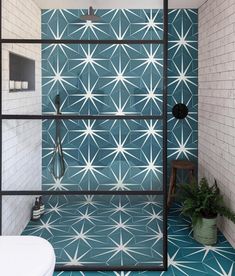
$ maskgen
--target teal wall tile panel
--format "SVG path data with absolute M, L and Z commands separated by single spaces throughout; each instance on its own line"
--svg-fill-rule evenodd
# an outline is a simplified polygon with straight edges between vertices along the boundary
M 108 44 L 104 45 L 95 44 L 91 45 L 58 45 L 52 44 L 42 46 L 42 76 L 43 112 L 51 114 L 56 113 L 55 97 L 58 93 L 61 98 L 61 110 L 62 114 L 101 115 L 158 115 L 162 114 L 163 88 L 163 45 L 112 45 Z M 92 189 L 113 190 L 121 189 L 136 190 L 162 190 L 162 122 L 151 120 L 129 120 L 124 121 L 106 120 L 72 120 L 60 122 L 62 145 L 65 163 L 65 175 L 60 179 L 56 179 L 51 172 L 56 127 L 54 121 L 44 121 L 43 126 L 43 189 L 80 190 Z M 197 112 L 198 80 L 197 65 L 198 61 L 197 10 L 169 10 L 169 39 L 168 50 L 169 56 L 168 83 L 168 164 L 170 169 L 170 161 L 174 159 L 189 159 L 197 162 Z M 101 22 L 82 22 L 79 18 L 87 10 L 42 10 L 42 39 L 112 39 L 116 40 L 125 39 L 141 40 L 146 39 L 163 39 L 163 15 L 162 10 L 97 10 L 96 14 L 102 17 Z M 188 116 L 183 120 L 178 120 L 173 117 L 171 110 L 176 103 L 185 103 L 189 110 Z M 185 180 L 185 174 L 180 174 L 181 180 Z

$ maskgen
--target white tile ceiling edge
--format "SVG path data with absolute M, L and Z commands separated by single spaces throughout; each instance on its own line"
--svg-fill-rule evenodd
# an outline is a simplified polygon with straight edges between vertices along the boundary
M 113 0 L 114 1 L 108 0 L 106 1 L 102 0 L 32 0 L 42 9 L 84 9 L 90 7 L 88 6 L 93 6 L 94 9 L 114 9 L 118 8 L 129 9 L 157 9 L 163 7 L 163 0 L 121 0 L 117 1 Z M 207 0 L 169 0 L 169 9 L 186 8 L 199 8 Z

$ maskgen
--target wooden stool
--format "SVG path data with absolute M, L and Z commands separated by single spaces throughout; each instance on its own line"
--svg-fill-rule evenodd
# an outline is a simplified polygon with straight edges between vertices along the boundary
M 176 183 L 177 169 L 188 170 L 189 172 L 189 180 L 192 181 L 194 174 L 195 170 L 195 166 L 193 162 L 185 160 L 173 160 L 171 163 L 171 169 L 170 184 L 168 193 L 167 206 L 170 207 L 171 199 L 173 193 L 174 195 L 175 191 Z

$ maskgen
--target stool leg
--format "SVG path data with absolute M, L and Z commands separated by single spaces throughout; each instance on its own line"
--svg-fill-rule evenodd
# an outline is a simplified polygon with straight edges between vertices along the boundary
M 170 193 L 175 194 L 176 186 L 176 182 L 177 170 L 175 167 L 173 174 L 173 185 L 172 192 Z
M 194 176 L 194 170 L 192 169 L 193 170 L 189 170 L 189 179 L 190 183 L 192 183 Z
M 173 194 L 175 194 L 176 182 L 176 175 L 177 169 L 174 169 L 173 178 L 173 186 L 171 194 L 175 195 Z
M 176 180 L 176 169 L 172 168 L 171 172 L 170 183 L 168 194 L 167 205 L 169 209 L 170 206 L 172 193 L 173 193 L 174 188 Z

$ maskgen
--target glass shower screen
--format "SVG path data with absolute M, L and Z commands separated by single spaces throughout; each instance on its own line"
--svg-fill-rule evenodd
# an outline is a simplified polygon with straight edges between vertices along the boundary
M 146 9 L 141 8 L 138 3 L 132 7 L 112 7 L 100 8 L 98 1 L 91 10 L 86 7 L 64 7 L 65 1 L 60 5 L 35 0 L 38 6 L 30 5 L 35 14 L 35 26 L 30 27 L 26 21 L 23 32 L 10 32 L 6 20 L 2 21 L 1 48 L 2 52 L 1 75 L 2 92 L 1 97 L 1 156 L 2 162 L 1 185 L 1 235 L 35 235 L 46 239 L 53 245 L 56 256 L 56 270 L 143 270 L 167 270 L 166 177 L 167 119 L 167 23 L 167 1 L 152 1 Z M 32 220 L 32 209 L 38 196 L 43 198 L 45 209 L 38 220 Z M 28 80 L 23 67 L 27 67 L 29 60 L 34 76 L 32 89 L 26 89 Z M 25 61 L 20 71 L 8 61 L 13 54 Z M 14 14 L 10 14 L 8 21 L 15 25 Z M 2 1 L 2 10 L 7 9 L 7 1 Z M 28 0 L 25 5 L 32 3 Z

